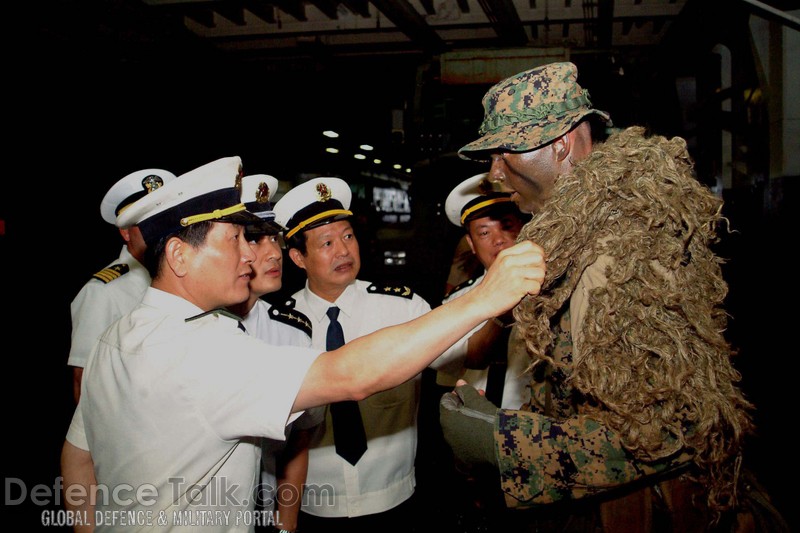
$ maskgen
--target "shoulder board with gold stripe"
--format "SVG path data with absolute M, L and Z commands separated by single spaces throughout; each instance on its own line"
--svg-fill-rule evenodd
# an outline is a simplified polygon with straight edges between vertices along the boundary
M 413 298 L 414 292 L 409 286 L 403 285 L 374 283 L 367 288 L 367 292 L 374 294 L 380 294 L 403 297 L 409 299 Z
M 476 276 L 465 281 L 455 287 L 445 295 L 445 299 L 451 295 L 465 288 L 474 284 L 480 276 Z
M 269 315 L 271 319 L 294 327 L 304 332 L 310 337 L 312 336 L 312 324 L 306 315 L 298 310 L 294 309 L 295 300 L 291 297 L 285 304 L 275 304 L 270 307 L 269 311 Z
M 116 279 L 129 272 L 129 266 L 126 264 L 114 264 L 94 274 L 92 278 L 100 281 L 104 283 L 107 283 Z

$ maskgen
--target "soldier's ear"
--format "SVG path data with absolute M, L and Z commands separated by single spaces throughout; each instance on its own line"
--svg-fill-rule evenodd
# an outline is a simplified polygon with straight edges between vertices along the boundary
M 559 162 L 564 160 L 568 155 L 570 150 L 571 142 L 570 137 L 568 133 L 561 136 L 554 141 L 552 146 L 555 153 L 556 157 Z

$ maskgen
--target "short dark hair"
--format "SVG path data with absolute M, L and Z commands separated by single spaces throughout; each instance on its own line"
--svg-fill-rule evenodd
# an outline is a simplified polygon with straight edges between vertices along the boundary
M 305 231 L 301 231 L 294 234 L 286 241 L 287 249 L 295 248 L 299 250 L 304 257 L 307 253 L 307 243 L 305 233 Z
M 176 233 L 173 233 L 161 238 L 155 243 L 146 247 L 143 260 L 144 265 L 153 279 L 157 277 L 160 271 L 167 243 L 171 238 L 175 237 L 195 247 L 203 245 L 210 230 L 213 226 L 214 221 L 203 221 L 191 225 Z

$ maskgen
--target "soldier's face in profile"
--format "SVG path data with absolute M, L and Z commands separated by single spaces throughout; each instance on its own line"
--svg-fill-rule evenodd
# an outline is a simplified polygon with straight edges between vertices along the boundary
M 491 165 L 489 176 L 490 180 L 500 182 L 514 191 L 511 198 L 518 206 L 521 211 L 527 213 L 537 213 L 551 196 L 555 180 L 558 175 L 559 168 L 552 144 L 526 152 L 496 152 L 491 155 Z

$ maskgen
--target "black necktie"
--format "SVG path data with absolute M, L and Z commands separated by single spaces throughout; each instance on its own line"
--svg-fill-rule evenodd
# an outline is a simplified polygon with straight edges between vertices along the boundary
M 488 369 L 485 397 L 499 408 L 502 403 L 503 392 L 505 381 L 505 376 L 507 368 L 507 356 L 510 333 L 510 328 L 504 328 L 499 337 L 491 347 L 492 353 Z
M 366 436 L 357 401 L 348 400 L 331 404 L 330 409 L 333 427 L 335 448 L 337 453 L 351 464 L 356 464 L 367 448 Z M 340 311 L 338 307 L 333 306 L 326 311 L 330 321 L 327 332 L 326 343 L 326 350 L 330 351 L 341 347 L 345 342 L 342 328 L 337 319 Z

